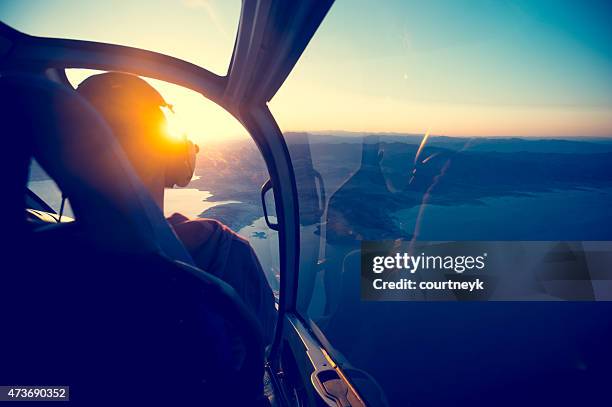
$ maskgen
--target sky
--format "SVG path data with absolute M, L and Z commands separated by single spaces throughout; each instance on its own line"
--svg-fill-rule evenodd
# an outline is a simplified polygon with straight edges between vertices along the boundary
M 337 0 L 292 73 L 269 106 L 284 131 L 317 131 L 394 132 L 484 136 L 612 136 L 612 25 L 607 21 L 612 13 L 612 2 L 592 0 L 579 1 L 555 0 L 390 0 Z M 188 60 L 222 75 L 227 71 L 239 19 L 240 2 L 196 0 L 135 2 L 19 1 L 5 0 L 0 3 L 0 19 L 30 34 L 113 42 L 153 50 Z M 175 107 L 187 131 L 202 139 L 219 139 L 245 133 L 238 122 L 211 102 L 177 87 L 156 83 L 162 93 Z
M 15 28 L 32 35 L 100 41 L 136 47 L 163 53 L 197 64 L 219 75 L 225 75 L 230 61 L 240 15 L 240 0 L 219 0 L 215 1 L 193 0 L 102 1 L 54 0 L 0 0 L 0 19 Z M 174 108 L 174 127 L 200 145 L 224 140 L 249 137 L 246 131 L 238 121 L 223 109 L 194 91 L 164 82 L 146 78 Z M 100 72 L 94 71 L 69 69 L 66 74 L 73 85 L 77 85 L 88 76 Z

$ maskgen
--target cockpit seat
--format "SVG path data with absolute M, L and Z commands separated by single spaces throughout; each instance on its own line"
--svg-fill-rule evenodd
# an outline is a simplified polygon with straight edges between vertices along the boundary
M 0 382 L 28 385 L 70 385 L 70 399 L 77 405 L 257 405 L 263 398 L 263 345 L 261 329 L 254 317 L 230 286 L 190 264 L 191 259 L 134 173 L 108 127 L 94 109 L 70 88 L 36 75 L 4 75 L 0 77 L 1 106 L 0 117 L 6 133 L 18 136 L 19 158 L 13 168 L 2 166 L 15 185 L 6 201 L 13 202 L 8 232 L 21 237 L 13 242 L 0 273 L 0 305 L 5 321 L 12 321 L 2 332 L 2 347 L 6 350 L 0 370 Z M 71 200 L 76 221 L 32 229 L 25 224 L 25 198 L 28 161 L 33 156 Z

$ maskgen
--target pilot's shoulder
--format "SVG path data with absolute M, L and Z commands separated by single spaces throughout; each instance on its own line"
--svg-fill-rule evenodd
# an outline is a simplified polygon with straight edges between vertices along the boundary
M 204 218 L 196 218 L 190 219 L 181 214 L 175 213 L 167 219 L 172 226 L 179 237 L 188 248 L 193 248 L 210 241 L 215 241 L 219 243 L 223 241 L 229 241 L 250 247 L 249 242 L 224 224 L 214 219 Z
M 222 234 L 224 238 L 229 239 L 236 243 L 250 247 L 249 241 L 241 236 L 226 225 L 218 220 L 206 218 L 198 218 L 191 221 L 196 222 L 206 228 L 213 231 L 211 233 L 217 233 Z

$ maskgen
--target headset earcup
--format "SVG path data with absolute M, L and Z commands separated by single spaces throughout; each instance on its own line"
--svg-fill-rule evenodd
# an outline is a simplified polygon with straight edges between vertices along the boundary
M 166 168 L 166 173 L 165 177 L 166 181 L 166 187 L 170 188 L 176 185 L 180 187 L 184 187 L 188 185 L 194 175 L 196 154 L 199 150 L 198 146 L 193 143 L 189 140 L 185 139 L 177 149 L 175 154 L 169 160 L 169 162 Z

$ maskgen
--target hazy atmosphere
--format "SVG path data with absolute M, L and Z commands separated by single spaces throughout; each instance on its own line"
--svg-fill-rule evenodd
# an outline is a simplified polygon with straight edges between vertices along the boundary
M 474 136 L 611 136 L 612 131 L 612 29 L 608 21 L 611 5 L 605 1 L 572 2 L 568 1 L 526 0 L 392 1 L 384 2 L 340 0 L 336 2 L 285 84 L 271 102 L 271 108 L 284 131 L 325 131 L 388 132 Z M 118 43 L 157 51 L 188 60 L 221 74 L 227 72 L 240 12 L 240 1 L 183 0 L 179 2 L 155 1 L 146 3 L 146 17 L 137 12 L 144 4 L 64 1 L 4 1 L 0 6 L 1 19 L 26 33 Z M 244 133 L 239 124 L 200 99 L 187 97 L 176 90 L 166 90 L 165 97 L 182 113 L 185 130 L 196 140 L 222 139 Z

